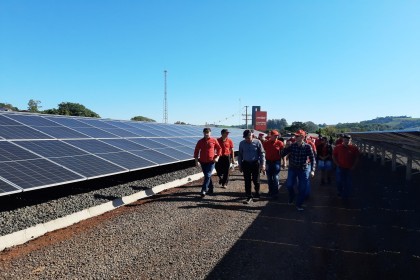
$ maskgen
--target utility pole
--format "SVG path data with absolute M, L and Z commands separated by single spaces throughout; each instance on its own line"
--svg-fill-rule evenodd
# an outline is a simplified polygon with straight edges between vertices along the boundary
M 251 120 L 248 118 L 248 114 L 247 110 L 249 106 L 245 106 L 245 115 L 241 115 L 246 117 L 244 118 L 246 119 L 242 119 L 245 120 L 246 125 L 246 129 L 248 129 L 248 120 Z
M 167 101 L 167 70 L 164 70 L 164 112 L 163 121 L 164 123 L 168 123 L 168 118 Z

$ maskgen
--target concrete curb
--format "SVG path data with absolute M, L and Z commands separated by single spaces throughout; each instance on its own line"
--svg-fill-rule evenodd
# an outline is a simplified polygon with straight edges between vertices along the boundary
M 0 251 L 18 245 L 23 244 L 31 240 L 39 237 L 49 232 L 64 228 L 84 220 L 100 215 L 136 201 L 154 195 L 167 189 L 181 186 L 187 183 L 201 179 L 203 177 L 203 173 L 198 173 L 182 179 L 178 179 L 174 181 L 159 185 L 149 189 L 141 191 L 131 195 L 116 199 L 112 201 L 86 209 L 45 223 L 35 225 L 35 226 L 9 234 L 8 235 L 0 236 Z

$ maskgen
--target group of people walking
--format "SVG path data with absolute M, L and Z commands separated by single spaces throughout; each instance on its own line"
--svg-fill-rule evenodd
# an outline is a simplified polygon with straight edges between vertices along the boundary
M 320 135 L 315 141 L 304 131 L 300 129 L 285 143 L 280 134 L 277 130 L 271 130 L 265 139 L 260 133 L 258 138 L 254 136 L 253 130 L 244 130 L 243 135 L 244 140 L 240 142 L 238 152 L 238 167 L 244 178 L 246 199 L 242 202 L 248 204 L 260 198 L 260 174 L 267 175 L 268 194 L 271 199 L 277 199 L 279 192 L 279 176 L 281 168 L 288 166 L 286 185 L 289 195 L 289 204 L 295 204 L 298 211 L 304 210 L 303 203 L 310 194 L 311 190 L 311 178 L 315 176 L 316 167 L 321 171 L 321 185 L 331 184 L 333 168 L 337 168 L 335 175 L 338 195 L 344 199 L 349 197 L 351 189 L 351 171 L 356 167 L 360 154 L 359 150 L 351 141 L 351 135 L 343 133 L 333 146 L 327 138 Z M 214 192 L 214 187 L 211 178 L 212 173 L 215 167 L 221 187 L 226 188 L 229 180 L 229 168 L 235 163 L 234 146 L 227 129 L 221 130 L 221 137 L 216 139 L 211 137 L 211 128 L 203 128 L 203 138 L 198 141 L 194 152 L 194 156 L 197 166 L 201 166 L 204 176 L 202 188 L 200 193 L 201 197 Z M 252 183 L 255 187 L 252 193 Z

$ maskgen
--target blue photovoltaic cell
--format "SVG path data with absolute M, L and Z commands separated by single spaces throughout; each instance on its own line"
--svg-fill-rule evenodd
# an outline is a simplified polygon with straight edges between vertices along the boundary
M 37 115 L 9 115 L 9 117 L 26 125 L 31 126 L 58 126 L 57 124 L 52 122 L 47 119 L 44 118 Z
M 182 145 L 176 142 L 171 139 L 167 138 L 154 138 L 153 141 L 155 141 L 164 145 L 168 147 L 173 147 L 182 146 Z
M 179 160 L 188 160 L 193 158 L 193 154 L 187 154 L 183 152 L 177 150 L 173 148 L 162 148 L 156 150 L 165 154 L 178 159 Z
M 182 152 L 190 155 L 191 157 L 191 159 L 194 155 L 194 148 L 185 146 L 177 146 L 179 147 L 175 147 L 173 148 Z
M 176 162 L 178 161 L 176 158 L 163 154 L 160 152 L 153 150 L 144 150 L 142 151 L 131 151 L 131 153 L 133 153 L 139 156 L 149 160 L 157 163 L 158 164 L 164 164 Z
M 23 160 L 40 158 L 40 157 L 24 149 L 6 141 L 0 141 L 0 162 L 9 161 Z
M 14 193 L 21 192 L 22 190 L 15 187 L 5 182 L 0 180 L 0 196 L 3 195 Z
M 119 152 L 122 150 L 97 140 L 65 140 L 64 142 L 75 146 L 79 148 L 94 154 L 103 153 Z
M 86 138 L 92 138 L 87 135 L 78 132 L 69 128 L 63 127 L 59 127 L 55 126 L 57 127 L 37 127 L 35 128 L 51 136 L 59 139 Z
M 105 121 L 108 123 L 114 126 L 122 129 L 133 128 L 133 126 L 131 126 L 129 122 L 119 121 Z
M 104 139 L 100 141 L 102 141 L 110 145 L 116 146 L 117 147 L 123 150 L 131 151 L 134 150 L 141 150 L 148 149 L 147 147 L 125 139 Z
M 19 123 L 15 121 L 1 115 L 0 116 L 0 126 L 5 125 L 20 125 Z
M 146 147 L 151 149 L 162 148 L 167 147 L 167 146 L 157 142 L 156 141 L 144 138 L 134 138 L 129 140 L 132 141 Z
M 149 167 L 154 166 L 157 164 L 155 163 L 150 161 L 139 157 L 127 152 L 120 152 L 116 153 L 99 154 L 97 155 L 112 162 L 119 165 L 131 170 Z
M 106 121 L 104 121 L 97 119 L 91 119 L 85 118 L 87 119 L 79 119 L 80 121 L 88 124 L 94 127 L 101 128 L 116 128 L 116 127 L 110 124 L 106 123 Z
M 81 133 L 85 134 L 94 138 L 120 138 L 119 136 L 109 133 L 101 129 L 96 128 L 92 127 L 73 127 L 73 129 Z
M 141 137 L 158 137 L 158 135 L 150 132 L 150 131 L 144 129 L 134 128 L 128 128 L 125 130 L 127 130 Z
M 22 125 L 18 125 L 20 126 L 1 126 L 0 133 L 0 137 L 2 137 L 6 139 L 51 139 L 53 138 L 41 132 L 39 132 L 29 127 Z
M 86 155 L 86 152 L 74 147 L 67 144 L 61 141 L 55 140 L 41 140 L 37 141 L 20 141 L 15 143 L 44 157 L 50 158 L 53 157 L 61 157 L 81 155 Z
M 60 124 L 71 128 L 80 127 L 93 127 L 87 124 L 72 118 L 56 117 L 44 117 L 52 121 Z
M 139 135 L 123 129 L 115 128 L 101 128 L 104 130 L 115 135 L 122 137 L 138 137 Z
M 64 168 L 44 159 L 37 159 L 33 160 L 29 160 L 12 162 L 0 162 L 0 176 L 24 189 L 31 189 L 70 182 L 84 179 L 84 178 Z
M 81 155 L 83 156 L 78 156 L 55 158 L 51 158 L 51 160 L 72 170 L 87 177 L 94 177 L 101 176 L 123 172 L 127 170 L 108 161 L 106 161 L 93 155 Z
M 180 145 L 185 146 L 194 146 L 196 145 L 192 145 L 192 143 L 184 138 L 168 138 L 169 140 L 174 142 Z

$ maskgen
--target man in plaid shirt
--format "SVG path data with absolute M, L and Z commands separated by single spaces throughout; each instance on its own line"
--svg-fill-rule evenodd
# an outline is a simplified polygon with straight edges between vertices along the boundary
M 309 176 L 314 177 L 315 170 L 316 164 L 314 154 L 314 152 L 309 144 L 305 143 L 304 139 L 306 135 L 305 131 L 299 129 L 295 134 L 296 142 L 281 151 L 281 156 L 283 157 L 289 155 L 289 161 L 288 176 L 286 184 L 289 194 L 289 203 L 293 203 L 295 196 L 294 185 L 296 184 L 296 180 L 298 180 L 298 193 L 296 201 L 296 206 L 298 211 L 303 211 L 304 209 L 302 205 L 304 201 L 306 192 L 309 185 Z

